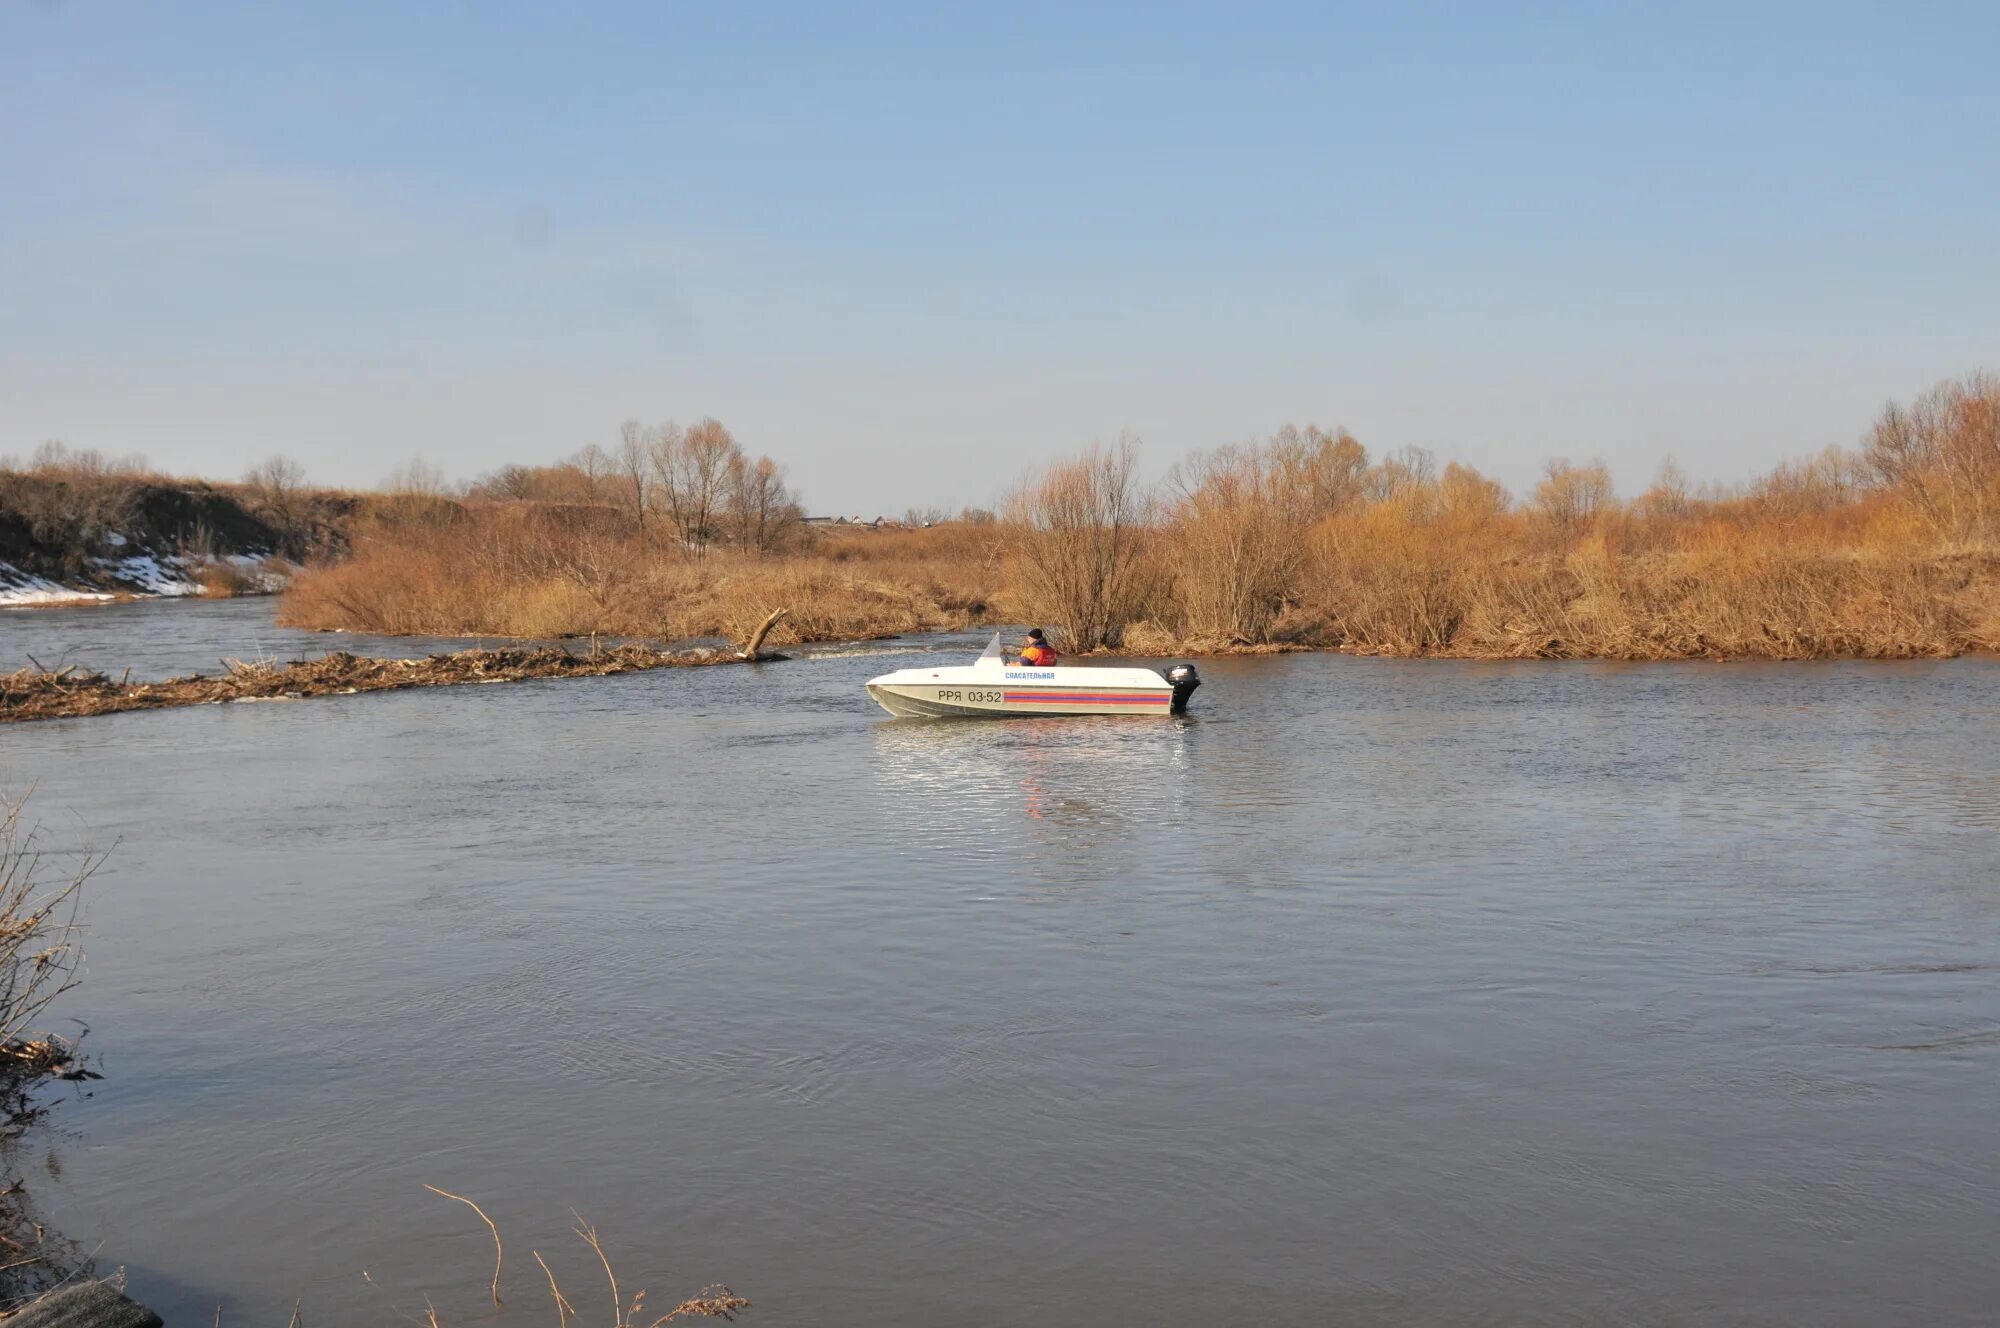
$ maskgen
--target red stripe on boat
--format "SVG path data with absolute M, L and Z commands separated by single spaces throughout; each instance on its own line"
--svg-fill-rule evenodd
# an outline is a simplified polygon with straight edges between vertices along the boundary
M 1165 705 L 1171 701 L 1170 696 L 1146 696 L 1076 693 L 1031 693 L 1007 692 L 1002 695 L 1005 703 L 1042 703 L 1081 702 L 1095 704 Z

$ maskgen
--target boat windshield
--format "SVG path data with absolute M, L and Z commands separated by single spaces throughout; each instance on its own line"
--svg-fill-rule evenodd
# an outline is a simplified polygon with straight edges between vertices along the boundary
M 1004 662 L 1004 658 L 1001 635 L 996 632 L 984 650 L 978 658 L 978 662 L 983 663 L 989 661 Z

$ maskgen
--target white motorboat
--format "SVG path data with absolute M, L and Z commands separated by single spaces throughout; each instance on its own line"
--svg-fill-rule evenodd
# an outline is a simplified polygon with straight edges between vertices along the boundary
M 1163 674 L 1144 668 L 1029 666 L 1006 660 L 998 634 L 972 665 L 908 668 L 880 676 L 866 683 L 870 695 L 892 715 L 905 718 L 1022 716 L 1029 715 L 1165 715 L 1182 713 L 1200 681 L 1193 665 L 1177 664 Z

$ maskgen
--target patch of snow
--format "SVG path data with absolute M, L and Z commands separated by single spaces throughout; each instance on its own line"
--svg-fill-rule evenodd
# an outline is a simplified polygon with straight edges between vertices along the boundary
M 174 557 L 162 559 L 150 554 L 137 554 L 115 559 L 99 559 L 98 564 L 110 577 L 133 587 L 141 593 L 165 597 L 175 597 L 200 594 L 200 587 L 192 578 L 184 561 Z
M 227 554 L 222 560 L 250 576 L 263 593 L 276 593 L 283 590 L 289 582 L 289 576 L 283 572 L 271 570 L 270 563 L 275 559 L 271 553 Z
M 99 584 L 111 584 L 128 594 L 150 597 L 189 597 L 203 594 L 198 577 L 207 560 L 134 551 L 123 556 L 92 559 L 97 572 L 90 578 Z M 106 601 L 118 598 L 118 594 L 68 587 L 0 561 L 0 608 Z M 284 589 L 288 579 L 284 572 L 270 569 L 275 559 L 267 552 L 225 555 L 215 560 L 240 571 L 259 593 L 275 593 Z M 138 547 L 123 536 L 108 537 L 114 547 Z
M 109 594 L 71 589 L 49 580 L 23 572 L 9 563 L 0 560 L 0 607 L 19 607 L 100 601 L 114 598 Z
M 128 543 L 127 537 L 118 532 L 107 532 L 103 537 L 104 541 L 108 546 L 116 548 L 123 547 Z

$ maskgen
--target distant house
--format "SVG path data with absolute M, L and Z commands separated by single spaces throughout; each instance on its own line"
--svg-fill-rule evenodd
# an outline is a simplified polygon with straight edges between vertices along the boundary
M 803 518 L 804 525 L 813 526 L 850 526 L 874 529 L 901 529 L 905 523 L 895 518 L 879 516 L 871 519 L 857 515 L 853 516 L 808 516 Z

